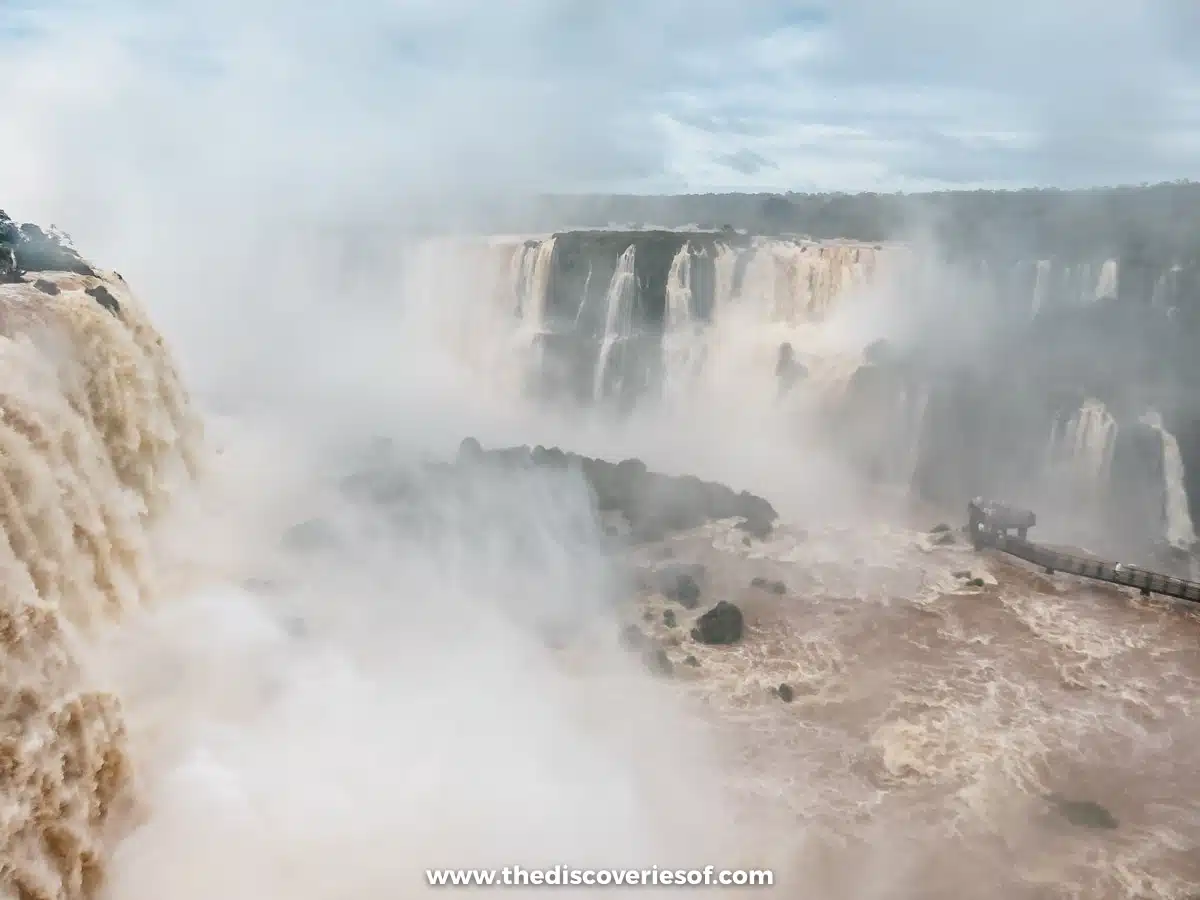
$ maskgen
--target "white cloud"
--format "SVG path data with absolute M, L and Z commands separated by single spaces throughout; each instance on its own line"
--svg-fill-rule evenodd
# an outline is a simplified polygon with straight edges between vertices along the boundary
M 1185 0 L 1006 0 L 914 0 L 752 4 L 733 0 L 490 0 L 350 0 L 337 4 L 232 0 L 45 0 L 6 10 L 0 34 L 10 75 L 0 119 L 0 198 L 30 217 L 87 220 L 90 230 L 137 211 L 162 215 L 195 207 L 322 203 L 533 190 L 918 189 L 955 186 L 1132 182 L 1199 175 L 1197 95 L 1200 91 L 1200 14 Z

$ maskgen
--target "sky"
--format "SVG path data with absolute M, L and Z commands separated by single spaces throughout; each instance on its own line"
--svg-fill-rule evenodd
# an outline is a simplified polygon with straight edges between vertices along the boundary
M 6 98 L 0 112 L 0 196 L 10 203 L 69 196 L 74 204 L 112 202 L 96 185 L 141 186 L 143 195 L 178 194 L 180 202 L 239 191 L 372 196 L 390 190 L 687 193 L 718 191 L 908 191 L 971 187 L 1074 186 L 1200 178 L 1200 5 L 1191 0 L 858 0 L 795 3 L 767 0 L 303 0 L 0 0 L 0 49 L 6 61 Z

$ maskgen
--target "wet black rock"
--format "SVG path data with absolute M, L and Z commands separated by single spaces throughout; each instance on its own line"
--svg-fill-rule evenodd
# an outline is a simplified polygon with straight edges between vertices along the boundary
M 692 638 L 701 643 L 712 645 L 731 645 L 741 640 L 744 632 L 744 616 L 739 607 L 726 601 L 720 601 L 699 617 L 691 633 Z
M 120 310 L 119 304 L 115 297 L 102 285 L 93 287 L 87 289 L 86 293 L 109 312 L 115 316 L 119 316 Z
M 778 595 L 783 595 L 787 593 L 787 588 L 784 582 L 777 580 L 769 580 L 761 576 L 753 578 L 750 586 Z
M 55 283 L 42 279 L 36 279 L 33 286 L 40 291 L 49 295 L 55 296 L 61 292 Z
M 1096 829 L 1111 830 L 1119 827 L 1119 822 L 1108 809 L 1093 801 L 1087 800 L 1072 800 L 1055 793 L 1045 794 L 1045 798 L 1062 817 L 1074 825 Z
M 780 393 L 785 393 L 791 390 L 795 384 L 808 376 L 808 369 L 796 359 L 794 349 L 790 343 L 784 341 L 779 348 L 775 373 L 779 384 Z
M 737 524 L 737 528 L 745 532 L 751 537 L 761 540 L 768 538 L 772 532 L 772 522 L 766 520 L 758 517 L 747 517 Z M 748 539 L 743 542 L 749 544 Z
M 671 476 L 649 471 L 641 460 L 629 459 L 615 463 L 566 452 L 558 448 L 520 447 L 486 450 L 472 437 L 461 443 L 456 464 L 476 464 L 500 466 L 525 466 L 579 470 L 590 487 L 600 513 L 619 513 L 629 522 L 632 538 L 638 542 L 661 540 L 673 533 L 689 530 L 714 520 L 741 518 L 739 527 L 759 538 L 770 534 L 779 515 L 767 500 L 744 491 L 739 493 L 722 484 L 703 481 L 692 476 Z
M 699 667 L 699 662 L 696 656 L 689 654 L 684 658 L 684 664 L 694 667 Z
M 678 563 L 666 566 L 653 573 L 654 588 L 669 600 L 678 603 L 686 609 L 693 609 L 698 606 L 701 593 L 699 582 L 704 578 L 705 572 L 703 565 Z
M 930 530 L 930 534 L 936 534 L 949 532 L 953 529 L 947 523 L 940 523 L 933 526 Z
M 784 703 L 791 703 L 795 696 L 793 688 L 789 685 L 785 683 L 781 683 L 776 689 L 776 694 Z
M 463 439 L 458 448 L 458 462 L 467 462 L 479 459 L 483 456 L 483 451 L 481 446 L 477 440 L 471 437 L 468 437 Z
M 663 612 L 663 622 L 666 627 L 671 628 L 675 628 L 677 625 L 677 619 L 674 611 L 668 609 Z
M 660 675 L 669 675 L 673 673 L 674 667 L 670 659 L 665 650 L 661 646 L 653 649 L 649 649 L 644 652 L 642 658 L 645 665 L 652 673 Z
M 985 583 L 983 579 L 977 577 L 972 579 L 968 583 L 972 586 L 979 588 L 985 587 Z
M 936 532 L 933 538 L 934 545 L 945 546 L 956 544 L 956 537 L 951 531 L 944 531 L 942 532 Z

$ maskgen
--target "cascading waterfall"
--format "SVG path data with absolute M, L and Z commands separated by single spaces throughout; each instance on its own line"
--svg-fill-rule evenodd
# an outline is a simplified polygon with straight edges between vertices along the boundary
M 0 897 L 88 900 L 101 892 L 107 844 L 138 800 L 121 706 L 116 696 L 88 688 L 79 653 L 93 629 L 150 600 L 158 593 L 148 529 L 168 507 L 173 487 L 196 472 L 201 432 L 164 344 L 118 276 L 40 272 L 37 283 L 0 284 L 0 669 L 1 767 L 5 808 L 0 818 Z
M 673 257 L 666 286 L 666 328 L 668 332 L 683 328 L 693 327 L 694 319 L 692 288 L 691 244 L 685 243 Z
M 1045 305 L 1050 285 L 1049 285 L 1052 263 L 1048 260 L 1038 260 L 1035 265 L 1035 276 L 1031 308 L 1032 314 L 1036 316 L 1041 311 Z
M 759 238 L 742 247 L 720 242 L 698 249 L 693 241 L 675 255 L 668 278 L 664 332 L 664 394 L 678 400 L 690 397 L 692 401 L 740 415 L 749 407 L 763 406 L 762 414 L 777 406 L 777 397 L 786 397 L 786 407 L 835 405 L 856 369 L 862 364 L 862 339 L 851 335 L 831 340 L 828 322 L 847 293 L 872 283 L 880 271 L 880 258 L 894 252 L 889 248 L 843 243 L 818 244 L 807 241 Z M 698 315 L 692 280 L 693 265 L 710 252 L 712 263 L 710 314 L 706 321 Z M 783 345 L 791 346 L 799 365 L 810 374 L 783 394 L 776 370 Z
M 693 248 L 686 242 L 673 257 L 667 280 L 663 343 L 665 395 L 676 396 L 693 383 L 704 363 L 705 351 L 704 334 L 706 325 L 697 318 L 693 293 Z
M 896 444 L 898 448 L 897 461 L 898 471 L 893 474 L 893 481 L 905 488 L 911 487 L 919 462 L 920 444 L 931 392 L 929 385 L 919 385 L 907 389 L 900 394 L 899 403 L 901 414 L 901 426 L 899 439 Z
M 1101 266 L 1095 290 L 1095 296 L 1097 300 L 1109 298 L 1114 298 L 1118 296 L 1118 265 L 1115 259 L 1107 259 Z
M 554 236 L 531 245 L 526 243 L 513 255 L 514 289 L 517 300 L 517 310 L 525 331 L 535 334 L 545 331 L 545 317 L 556 240 Z
M 714 322 L 720 318 L 721 312 L 732 301 L 736 286 L 737 267 L 740 256 L 739 251 L 725 244 L 717 244 L 714 265 L 714 278 L 712 315 Z M 744 252 L 755 253 L 752 249 Z
M 632 330 L 633 305 L 637 297 L 637 278 L 635 266 L 635 246 L 631 245 L 621 254 L 605 295 L 605 306 L 606 312 L 603 336 L 593 378 L 593 399 L 598 402 L 603 399 L 609 358 L 617 341 L 630 335 Z
M 581 401 L 598 403 L 631 376 L 626 367 L 661 364 L 661 398 L 669 404 L 751 424 L 784 417 L 796 424 L 844 407 L 847 387 L 864 362 L 864 343 L 889 332 L 882 322 L 937 324 L 942 295 L 963 291 L 979 293 L 981 305 L 1011 298 L 1035 315 L 1048 309 L 1087 304 L 1118 295 L 1120 270 L 1116 259 L 1069 263 L 1056 259 L 1030 259 L 1009 271 L 982 261 L 956 270 L 905 245 L 737 236 L 703 233 L 668 238 L 669 256 L 657 256 L 665 232 L 648 232 L 645 252 L 636 232 L 627 246 L 598 238 L 599 255 L 592 259 L 588 242 L 571 235 L 571 250 L 557 269 L 565 235 L 491 239 L 507 268 L 503 288 L 473 290 L 505 315 L 482 316 L 468 327 L 474 343 L 461 343 L 477 368 L 514 358 L 514 346 L 549 346 L 530 339 L 554 330 L 553 366 L 537 367 L 539 375 Z M 1048 489 L 1080 523 L 1104 521 L 1116 432 L 1115 422 L 1102 403 L 1091 398 L 1076 414 L 1055 423 L 1047 448 Z M 894 410 L 880 410 L 872 433 L 887 446 L 878 468 L 892 483 L 909 483 L 916 472 L 931 385 L 913 385 L 899 390 Z M 1192 538 L 1180 479 L 1170 474 L 1168 524 L 1172 542 L 1182 546 Z M 661 304 L 661 358 L 649 363 L 641 337 L 653 341 L 654 320 L 634 322 L 638 309 L 653 317 L 656 300 Z M 785 344 L 805 373 L 786 391 L 775 373 Z M 1167 471 L 1183 467 L 1175 443 L 1164 439 Z M 477 263 L 439 263 L 443 279 Z M 592 296 L 595 273 L 611 274 L 604 294 Z M 659 284 L 660 297 L 639 297 L 649 282 Z
M 741 302 L 759 305 L 764 321 L 798 323 L 823 321 L 835 307 L 836 299 L 852 287 L 866 283 L 873 275 L 878 252 L 875 248 L 852 244 L 837 243 L 822 245 L 806 242 L 759 239 L 751 248 L 739 252 L 749 253 L 741 283 L 735 286 L 731 277 L 727 285 L 729 300 L 736 294 Z
M 1141 419 L 1142 423 L 1157 431 L 1161 439 L 1163 451 L 1163 472 L 1166 502 L 1165 516 L 1166 524 L 1166 539 L 1172 546 L 1182 549 L 1190 549 L 1197 540 L 1190 511 L 1185 484 L 1185 469 L 1177 439 L 1164 427 L 1161 415 L 1155 410 L 1149 410 Z
M 1088 398 L 1063 426 L 1057 421 L 1052 431 L 1049 448 L 1051 484 L 1065 486 L 1069 502 L 1084 510 L 1093 511 L 1104 495 L 1110 470 L 1118 427 L 1116 421 L 1101 401 Z

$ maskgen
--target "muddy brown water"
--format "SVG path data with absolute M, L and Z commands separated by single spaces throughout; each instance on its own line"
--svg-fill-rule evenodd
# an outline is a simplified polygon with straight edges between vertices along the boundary
M 761 829 L 763 856 L 777 871 L 776 895 L 824 898 L 954 898 L 1192 898 L 1200 893 L 1200 616 L 1192 608 L 1065 576 L 1048 577 L 1000 553 L 934 545 L 927 534 L 887 528 L 800 533 L 784 529 L 768 542 L 747 544 L 732 526 L 718 524 L 634 554 L 643 568 L 683 561 L 706 566 L 701 607 L 689 612 L 644 589 L 637 602 L 652 618 L 643 628 L 667 645 L 680 687 L 717 726 L 729 759 L 726 789 L 748 827 Z M 693 618 L 718 599 L 735 600 L 747 614 L 746 638 L 734 647 L 702 647 L 687 637 Z M 750 585 L 754 577 L 782 580 L 788 588 L 782 596 Z M 678 625 L 669 629 L 660 613 L 674 608 Z M 780 684 L 791 687 L 791 703 L 779 698 Z M 963 573 L 985 580 L 983 588 L 969 585 Z

